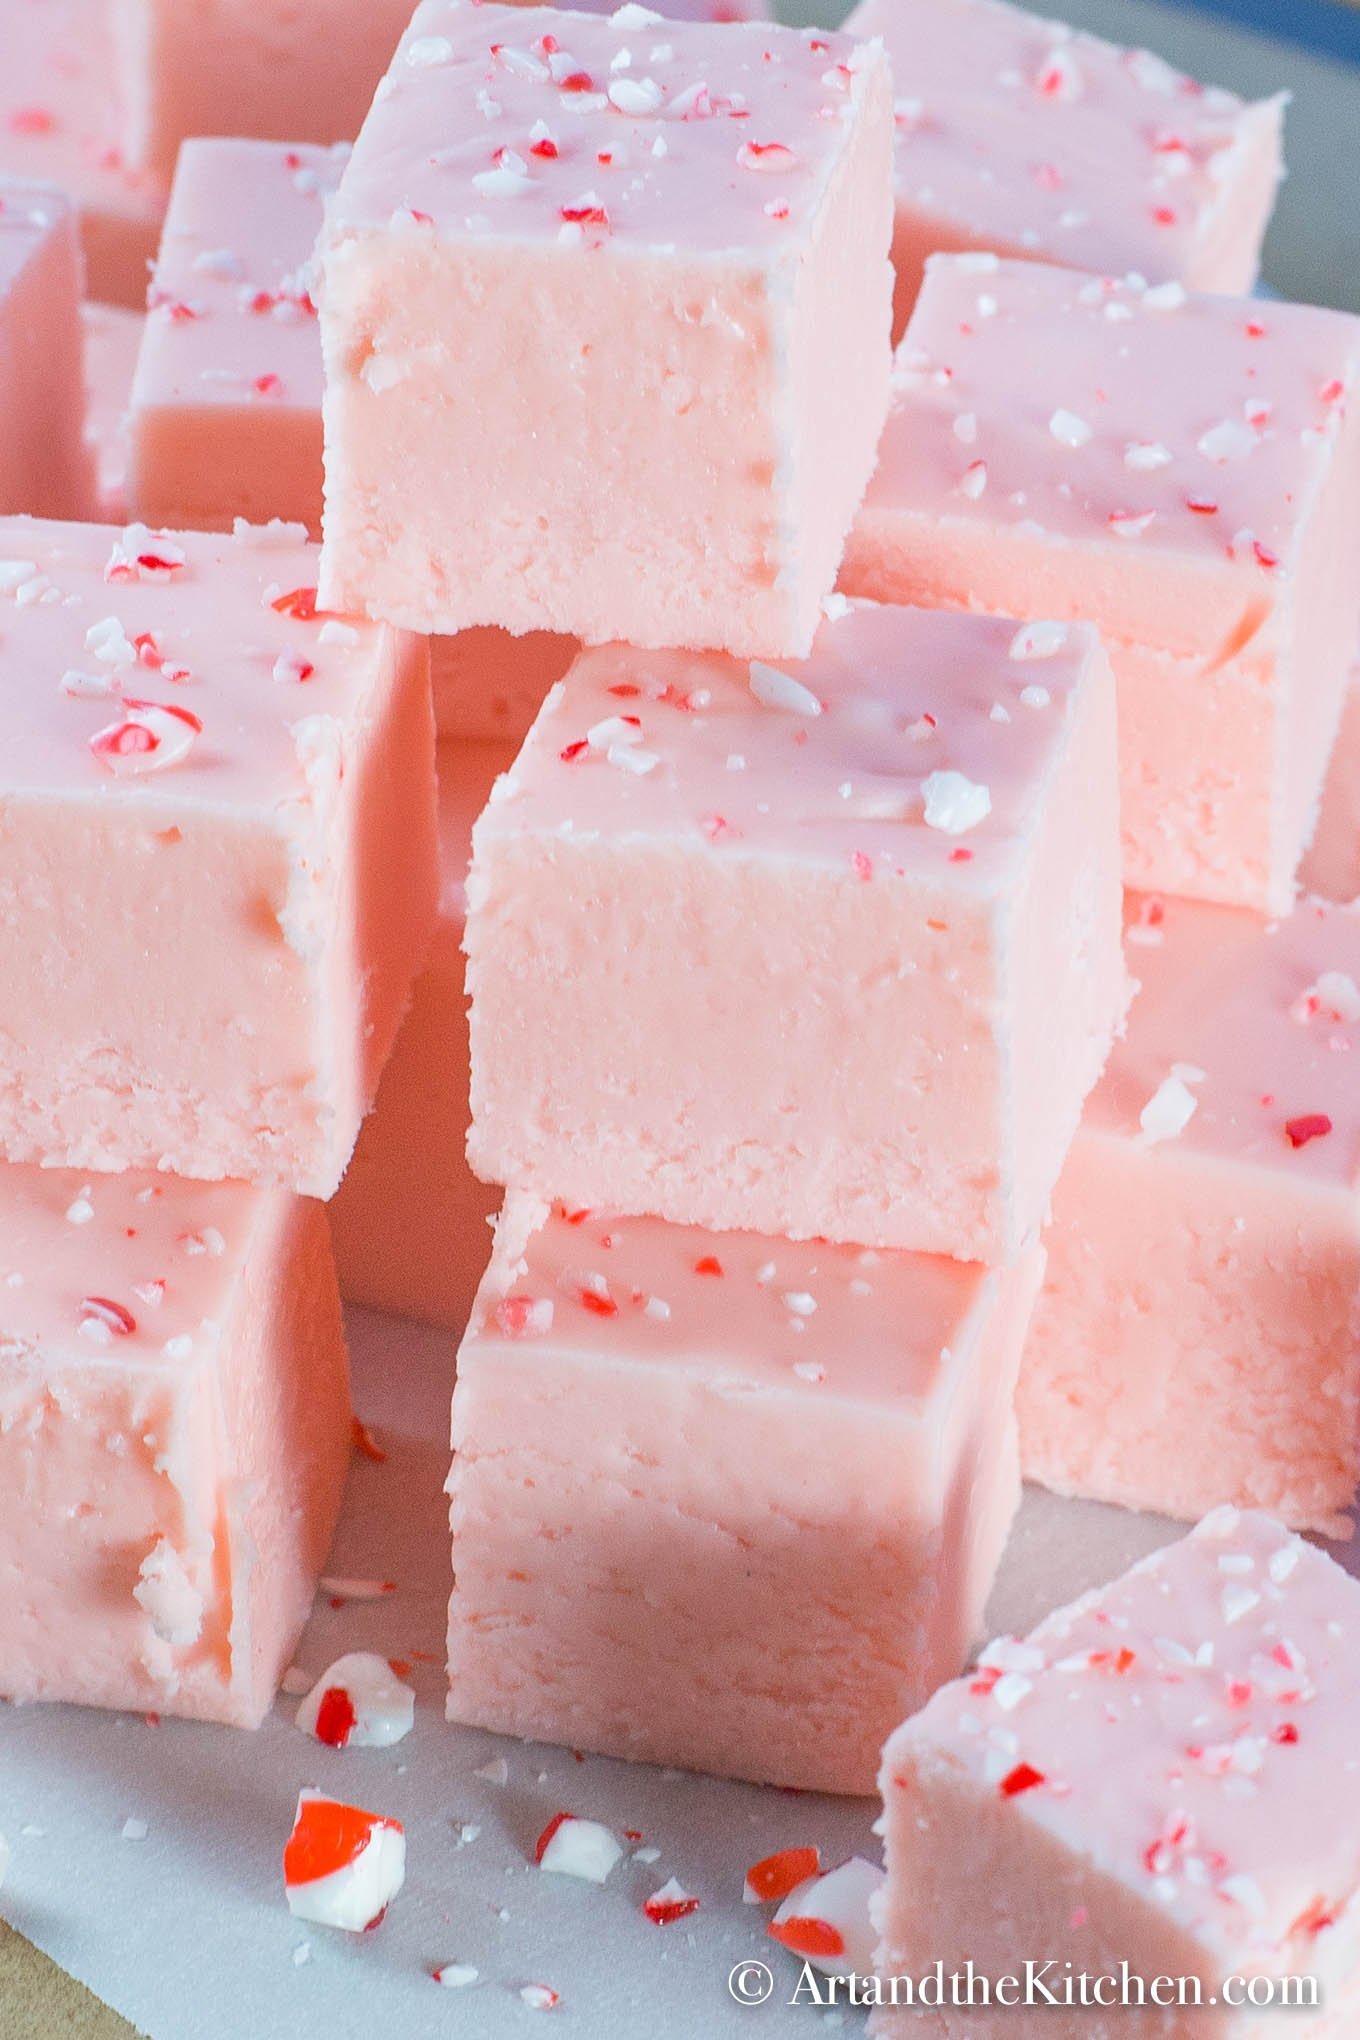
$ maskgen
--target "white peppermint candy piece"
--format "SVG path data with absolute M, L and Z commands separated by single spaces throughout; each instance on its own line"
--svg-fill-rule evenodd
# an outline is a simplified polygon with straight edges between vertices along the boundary
M 297 1727 L 333 1748 L 385 1748 L 400 1742 L 413 1728 L 415 1693 L 394 1674 L 387 1660 L 373 1653 L 353 1652 L 335 1661 L 305 1696 L 296 1714 Z
M 294 1826 L 284 1852 L 284 1873 L 287 1902 L 293 1917 L 350 1932 L 364 1932 L 377 1926 L 405 1880 L 405 1835 L 401 1823 L 331 1799 L 310 1787 L 300 1792 Z
M 822 711 L 821 701 L 809 688 L 792 676 L 762 661 L 752 660 L 749 669 L 749 683 L 752 694 L 765 707 L 809 717 L 818 717 Z
M 866 1860 L 856 1857 L 819 1876 L 812 1877 L 797 1885 L 780 1904 L 768 1929 L 769 1937 L 829 1975 L 871 1975 L 878 1937 L 870 1919 L 869 1904 L 882 1882 L 883 1871 Z
M 980 824 L 991 811 L 990 791 L 986 786 L 969 780 L 964 774 L 953 770 L 934 771 L 923 780 L 921 789 L 925 804 L 924 818 L 927 825 L 950 835 L 963 834 Z
M 1045 620 L 1026 623 L 1017 631 L 1008 648 L 1008 655 L 1013 661 L 1028 662 L 1053 657 L 1065 648 L 1068 638 L 1067 626 L 1063 623 Z
M 569 1876 L 602 1886 L 623 1855 L 623 1847 L 608 1828 L 598 1822 L 563 1811 L 555 1815 L 539 1837 L 535 1851 L 535 1860 L 543 1871 Z

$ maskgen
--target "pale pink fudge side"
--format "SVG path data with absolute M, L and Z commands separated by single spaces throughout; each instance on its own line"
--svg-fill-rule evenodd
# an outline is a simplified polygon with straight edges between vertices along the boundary
M 1318 308 L 1195 295 L 978 255 L 934 258 L 896 366 L 894 403 L 875 475 L 847 552 L 842 585 L 860 595 L 1037 617 L 1084 616 L 1101 627 L 1119 691 L 1125 882 L 1283 913 L 1308 840 L 1360 630 L 1360 581 L 1349 569 L 1360 547 L 1360 319 Z
M 338 1184 L 429 943 L 437 889 L 432 728 L 424 644 L 387 629 L 314 614 L 316 551 L 281 526 L 225 538 L 0 519 L 0 1150 L 10 1159 L 110 1171 L 146 1166 L 211 1180 L 233 1176 L 328 1196 Z
M 189 137 L 222 134 L 268 139 L 293 138 L 324 144 L 351 140 L 357 132 L 410 13 L 409 0 L 304 0 L 282 7 L 261 7 L 256 0 L 204 0 L 190 9 L 176 0 L 110 0 L 127 161 L 169 177 L 181 144 Z
M 1283 171 L 1281 151 L 1285 94 L 1254 104 L 1185 76 L 1146 50 L 1123 48 L 998 0 L 862 0 L 845 25 L 848 33 L 884 38 L 896 86 L 895 332 L 904 328 L 931 252 L 979 249 L 1120 275 L 1135 270 L 1153 283 L 1177 279 L 1202 290 L 1246 294 L 1256 281 L 1262 243 Z
M 85 443 L 95 471 L 94 517 L 101 523 L 125 523 L 127 518 L 127 474 L 129 454 L 129 409 L 133 377 L 143 332 L 144 315 L 119 306 L 89 303 L 82 307 L 86 393 Z
M 68 200 L 56 188 L 0 175 L 0 511 L 30 511 L 49 516 L 85 515 L 92 494 L 92 467 L 84 445 L 83 334 L 80 309 L 82 278 L 75 217 Z
M 445 634 L 476 624 L 775 656 L 806 654 L 868 474 L 887 405 L 891 100 L 882 48 L 759 24 L 677 24 L 630 5 L 610 17 L 422 0 L 365 126 L 326 222 L 319 303 L 327 368 L 324 601 Z
M 346 1300 L 463 1330 L 487 1259 L 489 1221 L 500 1195 L 473 1176 L 465 1155 L 469 1111 L 468 1039 L 462 943 L 472 826 L 498 776 L 514 763 L 513 747 L 444 742 L 438 756 L 441 892 L 434 941 L 343 1182 L 327 1207 L 342 1293 Z
M 351 1440 L 348 1377 L 334 1270 L 322 1208 L 288 1193 L 135 1174 L 110 1178 L 0 1164 L 0 1694 L 14 1700 L 64 1700 L 258 1726 L 305 1621 L 339 1508 Z
M 1059 2040 L 1253 2040 L 1277 2026 L 1313 2040 L 1340 2040 L 1353 2031 L 1360 1944 L 1360 1771 L 1355 1752 L 1360 1586 L 1330 1560 L 1264 1515 L 1223 1509 L 1115 1582 L 1051 1616 L 1023 1642 L 1004 1638 L 984 1652 L 976 1673 L 945 1687 L 889 1740 L 883 1758 L 887 1878 L 872 1906 L 882 1939 L 875 1974 L 916 1978 L 934 1966 L 996 1979 L 1051 1961 L 1049 1989 L 1101 1976 L 1120 1989 L 1121 1964 L 1150 1991 L 1154 1978 L 1199 1980 L 1198 2009 L 1128 2009 L 1110 1996 L 1024 2012 L 1010 2006 L 875 2012 L 868 2029 L 881 2040 L 1001 2040 L 1030 2024 Z M 1315 1978 L 1320 2010 L 1259 2012 L 1235 1984 L 1236 2008 L 1224 2000 L 1228 1978 Z
M 308 145 L 225 139 L 195 139 L 181 151 L 151 293 L 151 306 L 131 401 L 130 495 L 135 515 L 174 527 L 229 530 L 235 518 L 297 520 L 319 538 L 322 512 L 322 360 L 312 289 L 312 258 L 325 200 L 339 175 L 345 152 Z M 541 632 L 519 638 L 494 628 L 431 641 L 431 668 L 437 729 L 471 741 L 523 737 L 550 686 L 574 656 L 576 640 Z
M 615 1210 L 650 1211 L 679 1222 L 1003 1259 L 1033 1236 L 1122 1011 L 1112 680 L 1097 638 L 1086 626 L 1054 626 L 1041 641 L 1010 623 L 833 600 L 810 659 L 781 667 L 612 646 L 584 653 L 552 696 L 475 832 L 468 929 L 473 1085 L 472 1165 L 490 1179 Z
M 1360 897 L 1360 667 L 1353 672 L 1325 785 L 1314 835 L 1300 869 L 1300 882 L 1306 891 L 1333 900 L 1350 901 Z
M 327 196 L 338 181 L 346 151 L 244 139 L 192 139 L 181 150 L 151 285 L 147 321 L 132 393 L 130 494 L 134 515 L 168 527 L 230 529 L 235 515 L 259 523 L 278 516 L 319 532 L 321 500 L 321 362 L 310 266 Z
M 0 172 L 49 182 L 64 190 L 79 211 L 89 296 L 137 309 L 144 303 L 147 272 L 165 205 L 166 187 L 161 178 L 128 170 L 119 147 L 120 110 L 113 82 L 113 55 L 107 0 L 5 0 L 3 66 L 0 72 Z
M 1130 906 L 1128 962 L 1141 987 L 1101 1083 L 1092 1095 L 1052 1203 L 1048 1277 L 1027 1348 L 1019 1405 L 1026 1476 L 1058 1490 L 1191 1519 L 1222 1501 L 1266 1507 L 1296 1527 L 1344 1535 L 1360 1471 L 1360 1097 L 1360 912 L 1306 899 L 1281 923 L 1191 902 L 1134 898 Z
M 869 1794 L 887 1730 L 965 1659 L 1018 1498 L 1011 1395 L 1018 1350 L 1041 1265 L 1037 1250 L 1004 1272 L 937 1258 L 816 1245 L 569 1211 L 512 1191 L 461 1355 L 453 1405 L 452 1517 L 455 1583 L 449 1614 L 450 1718 L 534 1739 L 806 1789 Z

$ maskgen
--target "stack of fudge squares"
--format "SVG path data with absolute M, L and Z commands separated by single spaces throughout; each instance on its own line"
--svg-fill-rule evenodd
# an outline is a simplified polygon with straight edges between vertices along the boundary
M 0 179 L 0 1496 L 0 1692 L 259 1723 L 305 1618 L 339 1505 L 351 1429 L 339 1297 L 463 1330 L 453 1408 L 449 1718 L 518 1736 L 786 1787 L 884 1797 L 887 1876 L 873 1904 L 885 1977 L 958 1955 L 1001 1973 L 1035 1952 L 1200 1976 L 1317 1971 L 1339 2036 L 1360 1966 L 1353 1715 L 1360 1588 L 1297 1533 L 1344 1537 L 1360 1479 L 1360 592 L 1360 319 L 1248 296 L 1281 168 L 1281 115 L 994 0 L 863 0 L 844 31 L 790 31 L 728 7 L 587 12 L 435 0 L 331 46 L 314 94 L 266 37 L 183 46 L 183 10 L 130 0 L 97 10 L 121 117 L 32 24 L 84 35 L 77 0 L 10 0 L 28 35 Z M 1112 1587 L 973 1658 L 1022 1481 L 1199 1526 Z M 835 1893 L 802 1894 L 785 1945 L 826 1956 Z M 970 2008 L 928 2026 L 950 2040 L 1015 2030 L 1011 2010 Z M 128 278 L 161 228 L 144 316 Z M 1087 2007 L 1044 2031 L 1105 2040 Z M 1247 2035 L 1226 2020 L 1147 2033 Z

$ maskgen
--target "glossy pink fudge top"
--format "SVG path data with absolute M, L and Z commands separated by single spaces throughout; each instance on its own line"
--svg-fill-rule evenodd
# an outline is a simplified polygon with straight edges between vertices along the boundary
M 12 1341 L 22 1351 L 48 1355 L 55 1374 L 64 1362 L 94 1367 L 102 1355 L 134 1367 L 175 1376 L 196 1350 L 213 1348 L 227 1316 L 264 1202 L 261 1193 L 244 1184 L 171 1181 L 143 1172 L 83 1177 L 75 1171 L 4 1165 L 0 1167 L 0 1351 Z
M 1334 459 L 1345 409 L 1360 387 L 1360 319 L 1326 309 L 1185 293 L 1176 283 L 1153 287 L 981 254 L 931 257 L 920 297 L 896 359 L 894 401 L 862 515 L 920 514 L 981 539 L 1001 532 L 1025 546 L 1026 602 L 1047 615 L 1093 614 L 1118 637 L 1173 650 L 1200 651 L 1240 621 L 1245 631 L 1288 596 L 1300 570 L 1309 516 Z
M 160 179 L 127 170 L 118 143 L 119 114 L 113 80 L 112 40 L 107 0 L 5 0 L 2 62 L 0 66 L 0 170 L 54 183 L 66 191 L 82 214 L 90 296 L 132 305 L 139 303 L 145 283 L 145 259 L 151 255 L 166 196 Z
M 259 406 L 320 413 L 322 377 L 310 261 L 326 205 L 348 158 L 348 148 L 216 138 L 188 140 L 181 148 L 148 300 L 150 313 L 134 389 L 137 405 Z
M 0 519 L 0 650 L 8 680 L 0 690 L 0 793 L 12 797 L 78 797 L 155 814 L 169 804 L 250 819 L 286 814 L 305 786 L 310 750 L 361 715 L 382 655 L 383 626 L 295 613 L 315 594 L 316 552 L 293 526 L 240 527 L 236 537 L 151 533 L 144 526 L 114 527 Z M 165 767 L 127 776 L 110 772 L 89 740 L 126 712 L 133 700 L 168 710 L 190 740 L 176 739 Z
M 1355 1749 L 1360 1587 L 1332 1561 L 1264 1515 L 1221 1508 L 1184 1540 L 1144 1561 L 1118 1581 L 1050 1617 L 1023 1643 L 1004 1641 L 983 1653 L 977 1674 L 946 1686 L 889 1741 L 884 1753 L 884 1793 L 892 1794 L 906 1765 L 1002 1799 L 1012 1815 L 1132 1893 L 1232 1971 L 1322 1973 L 1353 1956 L 1353 1933 L 1325 1934 L 1323 1928 L 1349 1906 L 1360 1880 L 1360 1774 Z
M 896 1414 L 913 1401 L 945 1422 L 951 1406 L 941 1397 L 955 1367 L 950 1345 L 990 1287 L 991 1270 L 947 1257 L 865 1249 L 826 1242 L 790 1242 L 748 1232 L 713 1232 L 650 1218 L 614 1218 L 583 1209 L 549 1208 L 526 1193 L 511 1193 L 496 1235 L 497 1280 L 484 1286 L 469 1332 L 483 1348 L 550 1335 L 554 1344 L 580 1338 L 602 1365 L 692 1370 L 708 1379 L 730 1377 L 732 1385 L 810 1398 L 809 1419 L 820 1397 L 880 1405 Z
M 1224 268 L 1218 287 L 1248 289 L 1254 279 L 1258 232 L 1254 216 L 1247 246 L 1235 247 L 1234 191 L 1256 146 L 1270 147 L 1269 184 L 1275 183 L 1282 98 L 1250 107 L 1230 92 L 1202 86 L 1145 50 L 1125 49 L 997 0 L 862 0 L 845 25 L 851 34 L 883 36 L 893 63 L 898 111 L 896 173 L 899 206 L 945 220 L 979 244 L 1035 253 L 1082 268 L 1141 272 L 1154 280 Z
M 1280 1171 L 1313 1188 L 1349 1189 L 1360 1180 L 1360 909 L 1305 898 L 1288 918 L 1268 924 L 1249 912 L 1172 899 L 1130 896 L 1128 960 L 1139 985 L 1124 1038 L 1115 1045 L 1104 1075 L 1086 1104 L 1084 1129 L 1158 1142 L 1207 1159 Z
M 1096 637 L 1086 625 L 1034 626 L 831 598 L 810 659 L 780 667 L 726 657 L 608 647 L 587 651 L 550 694 L 524 752 L 477 825 L 473 841 L 479 858 L 499 835 L 516 836 L 531 820 L 534 833 L 705 844 L 713 855 L 770 858 L 788 866 L 829 866 L 869 878 L 927 883 L 935 897 L 991 898 L 1004 892 L 1035 826 L 1037 797 L 1067 742 L 1070 702 L 1088 669 Z
M 881 58 L 842 35 L 740 24 L 671 21 L 631 3 L 605 18 L 544 8 L 492 9 L 454 0 L 424 0 L 360 136 L 329 219 L 333 237 L 390 225 L 455 241 L 483 241 L 543 249 L 598 243 L 668 255 L 750 256 L 761 264 L 776 264 L 786 241 L 794 263 L 825 196 L 842 148 L 839 115 L 854 104 Z

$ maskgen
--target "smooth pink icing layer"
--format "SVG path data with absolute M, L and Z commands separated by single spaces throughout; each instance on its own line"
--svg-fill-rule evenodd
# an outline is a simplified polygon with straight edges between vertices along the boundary
M 869 469 L 885 403 L 891 115 L 882 51 L 839 38 L 762 26 L 673 23 L 629 7 L 611 18 L 423 0 L 378 96 L 328 218 L 320 298 L 327 366 L 324 600 L 442 633 L 482 624 L 653 644 L 711 644 L 765 656 L 806 652 Z
M 897 99 L 895 266 L 897 277 L 895 331 L 904 329 L 931 252 L 976 249 L 1118 275 L 1135 270 L 1154 283 L 1177 278 L 1199 289 L 1241 294 L 1251 290 L 1280 177 L 1284 95 L 1253 104 L 1177 72 L 1148 51 L 1125 49 L 997 0 L 861 0 L 846 24 L 848 33 L 883 37 L 892 61 Z
M 89 303 L 82 307 L 85 372 L 85 441 L 95 472 L 94 517 L 98 522 L 124 524 L 128 515 L 126 483 L 129 452 L 129 407 L 133 377 L 143 334 L 144 315 L 121 307 Z
M 1305 891 L 1338 901 L 1350 901 L 1360 897 L 1360 668 L 1352 676 L 1322 798 L 1316 830 L 1300 870 L 1300 882 Z
M 1086 616 L 1104 633 L 1119 688 L 1125 881 L 1275 912 L 1288 910 L 1297 863 L 1309 835 L 1360 627 L 1360 597 L 1344 564 L 1360 544 L 1360 319 L 1316 308 L 1183 294 L 978 255 L 934 259 L 896 365 L 894 402 L 874 479 L 847 549 L 841 583 L 854 594 L 1037 617 Z
M 229 529 L 235 515 L 258 523 L 279 516 L 319 532 L 321 504 L 321 360 L 312 290 L 311 258 L 327 198 L 337 182 L 347 152 L 297 144 L 244 140 L 194 139 L 181 151 L 149 295 L 150 310 L 133 389 L 130 490 L 135 515 L 174 528 Z
M 1265 1507 L 1297 1527 L 1344 1535 L 1360 1472 L 1360 1208 L 1360 1099 L 1354 1067 L 1360 1048 L 1360 912 L 1305 900 L 1286 921 L 1268 925 L 1245 913 L 1169 900 L 1131 900 L 1128 963 L 1141 984 L 1127 1029 L 1091 1099 L 1052 1204 L 1048 1276 L 1027 1347 L 1019 1404 L 1025 1475 L 1059 1490 L 1189 1518 L 1225 1500 Z
M 1015 1361 L 1041 1264 L 1036 1252 L 1004 1272 L 948 1261 L 567 1212 L 511 1192 L 460 1360 L 453 1406 L 452 1517 L 456 1582 L 450 1609 L 450 1717 L 536 1739 L 814 1790 L 870 1792 L 887 1727 L 964 1659 L 1018 1495 L 1009 1396 Z
M 107 0 L 5 0 L 4 66 L 0 76 L 0 172 L 51 182 L 65 191 L 78 209 L 90 297 L 140 309 L 166 195 L 162 179 L 128 170 L 120 149 L 120 109 L 113 81 L 114 65 Z
M 977 1674 L 946 1686 L 887 1743 L 883 1761 L 887 1881 L 872 1906 L 881 1935 L 877 1973 L 920 1976 L 940 1958 L 946 1975 L 972 1961 L 979 1976 L 1020 1975 L 1051 1957 L 1050 1989 L 1072 1975 L 1154 1977 L 1199 1979 L 1203 2013 L 1050 2008 L 1029 2014 L 994 2004 L 917 2016 L 905 2009 L 872 2014 L 869 2031 L 883 2040 L 926 2033 L 953 2040 L 1001 2040 L 1032 2020 L 1056 2040 L 1115 2040 L 1129 2031 L 1246 2040 L 1281 2022 L 1311 2040 L 1339 2040 L 1352 2030 L 1360 1946 L 1360 1870 L 1354 1730 L 1360 1587 L 1337 1566 L 1265 1516 L 1220 1509 L 1189 1537 L 1046 1620 L 1024 1643 L 1005 1638 L 984 1652 Z M 1314 1977 L 1322 2008 L 1309 2013 L 1228 2009 L 1222 1994 L 1227 1978 Z
M 262 1720 L 305 1620 L 338 1511 L 351 1437 L 347 1369 L 334 1271 L 321 1207 L 281 1192 L 131 1174 L 110 1178 L 0 1164 L 0 1693 L 14 1700 L 59 1699 L 127 1709 L 151 1709 L 253 1727 Z
M 84 446 L 83 339 L 80 311 L 81 261 L 74 214 L 68 200 L 54 187 L 0 176 L 0 511 L 29 510 L 49 516 L 84 515 L 92 494 L 91 466 Z
M 409 16 L 409 0 L 368 0 L 359 8 L 350 0 L 307 0 L 281 7 L 262 7 L 253 0 L 209 0 L 190 10 L 175 0 L 110 0 L 123 108 L 123 132 L 128 161 L 170 176 L 181 144 L 189 137 L 221 134 L 272 139 L 291 136 L 322 144 L 353 139 Z
M 476 831 L 468 933 L 473 1083 L 472 1164 L 486 1177 L 613 1210 L 652 1211 L 681 1222 L 1003 1258 L 1036 1232 L 1080 1111 L 1122 1011 L 1111 680 L 1092 632 L 1060 626 L 1040 660 L 1010 656 L 1016 625 L 839 601 L 809 660 L 779 669 L 712 656 L 611 647 L 584 653 L 549 701 Z
M 498 776 L 514 763 L 512 747 L 444 742 L 438 757 L 441 891 L 434 941 L 343 1182 L 328 1208 L 342 1293 L 348 1300 L 462 1330 L 486 1262 L 489 1221 L 500 1196 L 471 1174 L 465 1152 L 469 1113 L 468 1039 L 462 946 L 472 826 Z
M 432 733 L 424 645 L 374 626 L 280 612 L 274 603 L 314 586 L 317 553 L 285 529 L 177 537 L 17 519 L 0 520 L 0 600 L 4 617 L 0 695 L 0 1147 L 10 1158 L 112 1171 L 147 1166 L 212 1179 L 235 1175 L 328 1195 L 338 1183 L 429 942 L 437 884 Z M 163 742 L 148 771 L 125 775 L 110 769 L 108 745 L 131 724 L 130 743 Z

